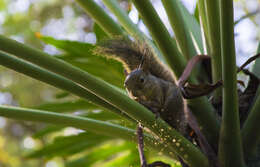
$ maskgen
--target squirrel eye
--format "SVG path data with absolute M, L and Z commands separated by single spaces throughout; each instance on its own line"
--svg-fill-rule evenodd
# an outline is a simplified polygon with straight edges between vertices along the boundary
M 140 78 L 140 82 L 143 83 L 144 83 L 144 78 Z

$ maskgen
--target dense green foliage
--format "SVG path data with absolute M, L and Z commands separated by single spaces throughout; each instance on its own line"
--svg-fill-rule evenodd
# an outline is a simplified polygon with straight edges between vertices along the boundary
M 123 87 L 124 78 L 122 65 L 116 61 L 92 53 L 95 44 L 71 40 L 63 40 L 41 34 L 30 29 L 25 32 L 14 30 L 18 33 L 25 33 L 30 34 L 25 44 L 18 42 L 7 37 L 12 29 L 0 36 L 0 64 L 8 68 L 58 88 L 53 90 L 57 96 L 49 102 L 41 104 L 31 103 L 17 107 L 0 106 L 0 116 L 20 120 L 37 122 L 38 127 L 32 130 L 34 139 L 40 141 L 37 149 L 26 152 L 23 156 L 27 159 L 37 159 L 48 160 L 59 157 L 65 167 L 100 166 L 110 167 L 121 166 L 140 166 L 136 143 L 135 124 L 139 122 L 149 129 L 145 134 L 146 152 L 149 162 L 159 159 L 178 166 L 176 155 L 180 157 L 192 167 L 209 166 L 209 161 L 203 152 L 160 118 L 156 119 L 150 111 L 138 103 L 128 97 Z M 74 2 L 66 2 L 77 10 L 77 16 L 88 17 L 83 14 L 83 10 L 94 20 L 92 32 L 95 34 L 97 43 L 103 39 L 123 36 L 147 42 L 161 60 L 170 67 L 178 79 L 183 71 L 188 60 L 195 55 L 207 53 L 212 57 L 212 73 L 213 83 L 220 79 L 224 81 L 222 121 L 218 120 L 215 115 L 215 110 L 207 97 L 198 98 L 187 101 L 209 143 L 213 144 L 218 143 L 220 164 L 224 167 L 230 167 L 235 164 L 242 167 L 246 158 L 253 154 L 260 136 L 260 132 L 255 132 L 260 106 L 260 97 L 257 98 L 249 117 L 241 133 L 238 118 L 238 107 L 235 42 L 234 37 L 233 0 L 218 0 L 214 6 L 207 0 L 198 0 L 197 5 L 197 11 L 194 15 L 190 14 L 180 1 L 176 0 L 163 1 L 163 4 L 176 37 L 172 37 L 150 1 L 133 0 L 127 3 L 130 11 L 135 6 L 140 16 L 139 21 L 143 21 L 152 37 L 144 34 L 131 20 L 128 16 L 127 10 L 123 10 L 117 0 L 103 0 L 104 4 L 118 20 L 116 21 L 110 16 L 109 12 L 93 0 L 77 0 Z M 61 2 L 48 6 L 42 7 L 40 13 L 32 14 L 36 9 L 30 8 L 30 15 L 41 23 L 46 21 L 51 10 L 61 10 Z M 205 82 L 210 81 L 203 67 L 198 67 L 190 78 L 189 82 L 196 83 L 201 79 Z M 41 51 L 41 41 L 46 45 L 55 47 L 58 51 L 52 55 Z M 252 70 L 259 78 L 260 60 L 256 60 Z M 86 131 L 71 130 L 77 134 L 64 135 L 68 127 L 72 127 Z M 30 22 L 29 16 L 15 23 L 23 26 Z M 222 88 L 212 95 L 217 99 L 222 97 Z M 10 16 L 9 22 L 5 27 L 10 27 L 14 18 Z M 28 87 L 29 91 L 33 94 L 34 88 Z M 84 10 L 78 9 L 75 2 Z M 40 96 L 35 93 L 35 98 Z M 31 35 L 35 33 L 37 38 Z M 200 31 L 203 26 L 204 32 Z M 41 85 L 39 89 L 45 88 Z M 40 123 L 51 123 L 46 125 Z M 35 45 L 33 47 L 26 44 Z M 22 27 L 13 27 L 18 29 Z

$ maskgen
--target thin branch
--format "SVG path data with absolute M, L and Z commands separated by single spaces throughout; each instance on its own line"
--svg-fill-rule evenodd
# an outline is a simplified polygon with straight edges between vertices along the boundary
M 260 12 L 260 9 L 257 9 L 257 10 L 250 13 L 248 13 L 242 16 L 237 20 L 234 22 L 234 25 L 236 25 L 245 19 L 252 17 L 256 15 Z

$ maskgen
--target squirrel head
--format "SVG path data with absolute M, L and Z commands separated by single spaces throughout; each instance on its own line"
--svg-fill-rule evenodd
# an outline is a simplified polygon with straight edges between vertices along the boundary
M 138 97 L 139 95 L 138 91 L 139 92 L 142 93 L 142 90 L 145 86 L 146 85 L 149 73 L 140 68 L 138 68 L 134 70 L 129 74 L 128 74 L 125 80 L 124 85 L 128 92 L 134 96 L 134 97 Z

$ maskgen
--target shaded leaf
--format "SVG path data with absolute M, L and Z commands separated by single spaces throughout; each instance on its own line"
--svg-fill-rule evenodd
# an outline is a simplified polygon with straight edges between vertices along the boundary
M 41 138 L 46 135 L 60 130 L 64 128 L 63 126 L 52 125 L 48 125 L 48 126 L 38 131 L 31 136 L 34 138 Z
M 99 107 L 95 105 L 84 100 L 76 100 L 76 101 L 58 102 L 48 103 L 33 107 L 36 109 L 43 110 L 45 110 L 55 112 L 69 112 L 77 110 L 89 110 L 100 109 Z
M 196 16 L 191 15 L 185 6 L 179 1 L 177 2 L 179 2 L 179 6 L 182 12 L 183 16 L 185 20 L 186 25 L 187 23 L 187 28 L 188 28 L 194 40 L 193 39 L 194 46 L 197 46 L 201 54 L 202 52 L 203 54 L 203 43 L 202 39 L 201 30 L 200 26 L 195 17 Z
M 107 39 L 109 36 L 102 30 L 98 24 L 94 23 L 93 30 L 96 36 L 97 42 L 101 41 L 102 40 Z
M 60 92 L 62 93 L 57 93 L 55 96 L 55 98 L 60 99 L 67 97 L 71 94 L 67 92 Z

